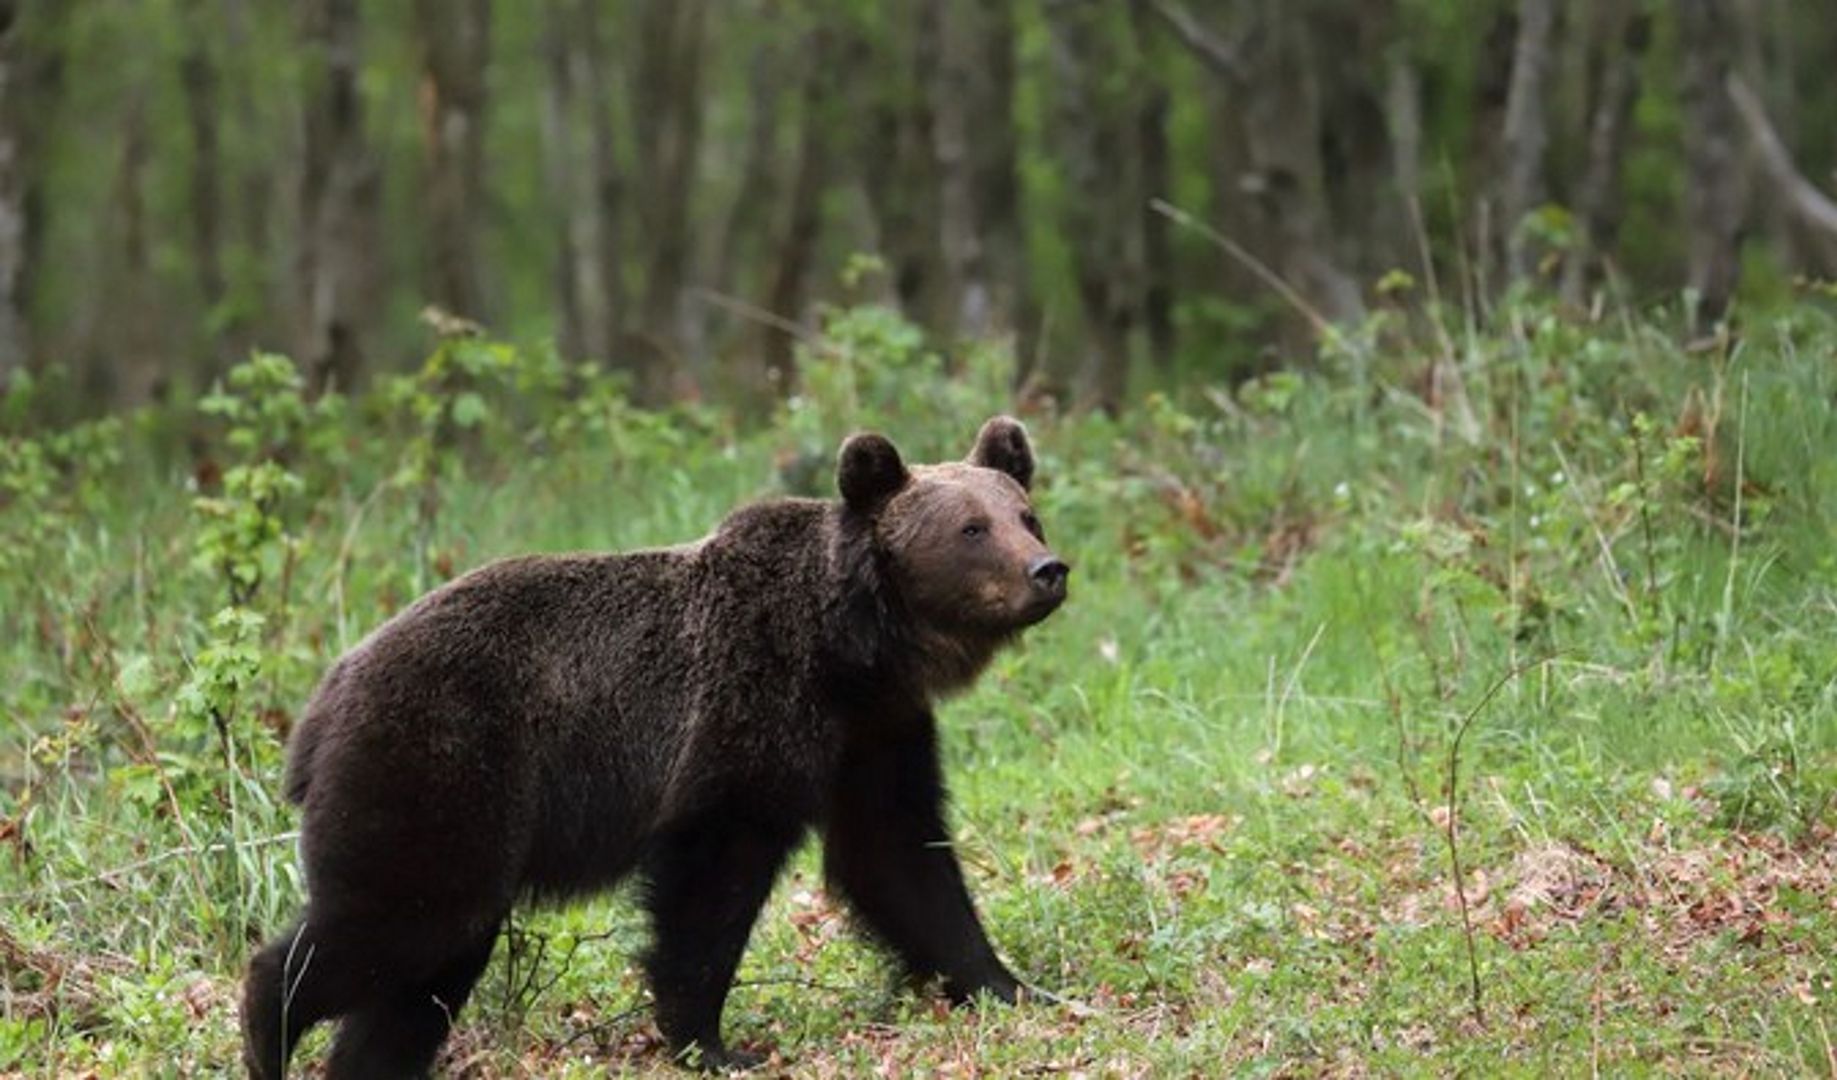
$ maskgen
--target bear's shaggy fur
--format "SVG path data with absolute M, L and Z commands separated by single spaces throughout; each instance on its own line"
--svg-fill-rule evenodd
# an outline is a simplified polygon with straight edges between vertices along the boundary
M 633 872 L 641 877 L 655 940 L 645 959 L 660 1029 L 673 1048 L 707 1068 L 747 1062 L 722 1044 L 719 1019 L 744 942 L 782 864 L 809 827 L 821 830 L 828 881 L 916 979 L 938 979 L 954 1001 L 985 992 L 1012 1001 L 1020 985 L 989 946 L 948 843 L 932 701 L 971 682 L 997 649 L 1062 603 L 1068 567 L 1048 550 L 1028 502 L 1034 458 L 1023 426 L 1002 416 L 985 423 L 967 462 L 907 468 L 889 440 L 869 433 L 850 437 L 838 457 L 839 501 L 784 499 L 744 507 L 695 544 L 636 553 L 521 557 L 491 564 L 432 592 L 388 622 L 333 665 L 307 708 L 291 744 L 285 793 L 302 807 L 301 853 L 310 897 L 303 918 L 252 958 L 242 1001 L 246 1065 L 254 1078 L 281 1077 L 299 1036 L 317 1021 L 342 1017 L 328 1064 L 332 1078 L 424 1074 L 488 959 L 501 923 L 519 900 L 557 900 L 607 888 Z

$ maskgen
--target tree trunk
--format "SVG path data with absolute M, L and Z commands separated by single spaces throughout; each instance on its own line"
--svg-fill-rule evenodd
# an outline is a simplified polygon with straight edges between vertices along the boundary
M 1566 304 L 1581 305 L 1589 286 L 1589 276 L 1602 253 L 1611 251 L 1617 239 L 1621 212 L 1620 187 L 1629 125 L 1639 90 L 1639 68 L 1650 37 L 1650 19 L 1644 13 L 1619 4 L 1614 13 L 1616 27 L 1607 45 L 1598 50 L 1592 106 L 1587 138 L 1587 162 L 1575 203 L 1580 229 L 1574 246 L 1565 259 L 1560 293 Z
M 575 89 L 569 55 L 574 30 L 567 0 L 547 0 L 543 14 L 544 23 L 541 47 L 545 76 L 541 118 L 545 191 L 556 222 L 554 269 L 555 302 L 558 309 L 557 348 L 564 357 L 579 358 L 584 354 L 583 291 L 579 282 L 577 254 L 581 238 L 579 215 L 592 204 L 580 198 L 576 185 L 581 171 L 574 125 Z
M 1021 139 L 1015 127 L 1016 45 L 1013 6 L 997 3 L 980 5 L 979 64 L 984 75 L 982 107 L 971 130 L 982 241 L 991 296 L 991 331 L 1013 330 L 1017 357 L 1016 376 L 1021 379 L 1036 356 L 1040 318 L 1031 283 L 1031 271 L 1022 224 L 1020 175 L 1017 154 Z
M 205 382 L 215 378 L 224 365 L 231 327 L 224 321 L 227 288 L 224 270 L 222 236 L 223 197 L 221 179 L 223 172 L 220 132 L 222 74 L 211 44 L 219 39 L 224 28 L 205 7 L 206 0 L 185 0 L 182 15 L 187 34 L 178 66 L 192 154 L 188 178 L 193 262 L 202 310 L 201 322 L 207 341 L 203 363 Z
M 305 102 L 298 285 L 301 297 L 299 356 L 316 391 L 350 388 L 361 372 L 374 291 L 365 271 L 371 254 L 378 193 L 378 174 L 366 146 L 359 80 L 359 0 L 311 0 L 303 6 L 302 42 L 308 63 L 309 79 Z
M 1682 56 L 1685 159 L 1685 226 L 1689 233 L 1687 285 L 1696 294 L 1698 326 L 1708 327 L 1723 316 L 1734 293 L 1739 271 L 1739 246 L 1745 198 L 1734 111 L 1725 88 L 1732 66 L 1736 30 L 1726 0 L 1676 0 Z
M 971 148 L 972 128 L 980 117 L 979 66 L 975 52 L 974 14 L 961 0 L 942 0 L 936 5 L 935 26 L 936 58 L 928 88 L 933 124 L 931 140 L 939 183 L 937 230 L 944 271 L 945 325 L 958 336 L 975 337 L 988 333 L 991 317 L 987 266 L 980 225 L 982 215 L 976 203 L 976 170 Z
M 1014 280 L 1024 264 L 1018 216 L 1018 186 L 1013 119 L 1014 65 L 1013 15 L 1008 6 L 967 0 L 941 0 L 915 36 L 914 77 L 928 79 L 926 109 L 915 116 L 917 129 L 930 128 L 932 154 L 931 169 L 937 180 L 937 246 L 941 324 L 947 331 L 965 338 L 981 338 L 1013 328 L 1025 283 Z
M 702 51 L 707 11 L 705 0 L 646 0 L 639 11 L 637 80 L 632 97 L 634 112 L 632 119 L 639 173 L 647 182 L 640 198 L 641 218 L 647 230 L 645 287 L 641 320 L 648 353 L 641 379 L 660 392 L 669 369 L 682 361 L 687 312 L 683 294 L 690 266 L 689 208 L 700 148 Z
M 1254 195 L 1267 244 L 1273 248 L 1276 270 L 1322 318 L 1335 323 L 1357 323 L 1365 315 L 1358 281 L 1343 269 L 1330 241 L 1334 231 L 1325 195 L 1326 180 L 1322 163 L 1319 89 L 1313 80 L 1306 30 L 1291 7 L 1278 3 L 1239 12 L 1250 48 L 1220 37 L 1174 0 L 1150 0 L 1161 19 L 1205 66 L 1223 79 L 1245 133 L 1247 168 L 1237 187 Z
M 17 0 L 0 0 L 0 393 L 26 368 L 29 343 L 27 314 L 24 304 L 24 284 L 28 269 L 26 258 L 25 162 L 20 128 L 25 118 L 21 105 L 22 61 L 20 21 Z
M 1395 0 L 1364 0 L 1356 4 L 1316 4 L 1303 6 L 1307 17 L 1296 27 L 1305 67 L 1319 87 L 1315 124 L 1319 133 L 1320 186 L 1331 230 L 1323 236 L 1336 264 L 1355 280 L 1371 279 L 1399 265 L 1412 249 L 1407 231 L 1397 227 L 1409 219 L 1394 187 L 1395 167 L 1387 97 L 1389 71 L 1383 59 L 1400 47 Z
M 835 76 L 837 44 L 832 32 L 820 27 L 812 31 L 804 54 L 807 61 L 801 94 L 801 125 L 796 171 L 791 190 L 788 219 L 780 241 L 766 309 L 787 321 L 801 318 L 821 225 L 820 200 L 829 169 L 830 118 L 824 108 L 840 82 Z M 785 327 L 767 325 L 762 350 L 767 381 L 774 394 L 787 395 L 795 384 L 794 337 Z
M 20 0 L 0 0 L 0 391 L 14 372 L 31 369 L 39 344 L 32 330 L 34 289 L 45 263 L 43 253 L 47 217 L 44 148 L 47 133 L 55 127 L 65 86 L 65 28 L 70 9 L 61 5 L 31 5 Z
M 587 193 L 592 205 L 590 238 L 577 274 L 588 302 L 584 309 L 585 346 L 597 357 L 612 359 L 626 318 L 628 300 L 622 269 L 626 254 L 620 216 L 625 199 L 624 178 L 619 166 L 613 132 L 613 102 L 616 91 L 608 74 L 611 64 L 601 5 L 593 0 L 579 0 L 577 29 L 571 59 L 576 86 L 584 93 L 588 112 L 589 147 Z M 597 305 L 592 303 L 594 290 L 598 290 Z
M 1173 317 L 1175 270 L 1168 217 L 1151 209 L 1148 200 L 1173 198 L 1167 124 L 1172 99 L 1152 40 L 1151 11 L 1144 0 L 1131 0 L 1131 28 L 1138 49 L 1136 139 L 1141 157 L 1141 200 L 1136 212 L 1141 218 L 1143 279 L 1142 310 L 1153 365 L 1164 370 L 1171 368 L 1177 345 Z
M 619 206 L 619 187 L 603 68 L 606 56 L 599 26 L 599 6 L 592 0 L 548 0 L 543 48 L 547 69 L 547 90 L 542 115 L 547 183 L 558 226 L 555 277 L 560 315 L 560 346 L 564 354 L 607 360 L 612 355 L 623 304 L 615 228 Z
M 189 187 L 194 262 L 200 295 L 207 309 L 214 309 L 223 301 L 224 281 L 221 244 L 221 159 L 218 120 L 221 107 L 219 70 L 209 44 L 217 38 L 216 25 L 204 7 L 205 0 L 186 0 L 184 14 L 187 31 L 179 69 L 192 152 Z
M 896 22 L 892 40 L 874 43 L 875 60 L 886 68 L 864 152 L 863 185 L 878 228 L 878 249 L 889 264 L 894 292 L 905 316 L 934 331 L 947 321 L 942 314 L 950 293 L 944 281 L 947 271 L 940 245 L 940 189 L 934 152 L 936 119 L 928 89 L 933 85 L 938 62 L 939 10 L 933 3 L 893 8 L 911 22 Z
M 757 281 L 748 270 L 764 258 L 771 239 L 771 208 L 777 204 L 779 193 L 778 164 L 781 114 L 787 105 L 781 86 L 788 66 L 780 52 L 791 53 L 776 38 L 753 51 L 747 72 L 748 112 L 748 134 L 741 175 L 720 234 L 716 267 L 711 277 L 720 292 L 732 295 L 748 295 Z
M 491 11 L 490 0 L 415 0 L 423 67 L 422 100 L 430 276 L 429 299 L 454 314 L 479 320 L 485 316 L 476 236 L 482 210 L 483 135 L 487 102 Z
M 228 105 L 228 114 L 219 121 L 233 132 L 232 143 L 256 149 L 236 155 L 229 178 L 236 203 L 229 249 L 235 252 L 224 285 L 230 297 L 246 292 L 239 279 L 246 274 L 257 278 L 256 287 L 245 290 L 255 303 L 233 311 L 224 329 L 223 354 L 242 355 L 260 338 L 286 340 L 298 283 L 287 279 L 285 267 L 276 268 L 276 238 L 305 232 L 285 218 L 277 219 L 275 208 L 286 201 L 283 193 L 296 191 L 297 180 L 281 180 L 287 167 L 298 168 L 297 160 L 284 168 L 266 151 L 273 124 L 259 109 L 256 88 L 261 77 L 261 57 L 253 42 L 253 20 L 263 13 L 250 0 L 224 0 L 224 45 L 219 66 L 224 90 L 220 98 Z
M 1555 21 L 1555 0 L 1520 0 L 1518 7 L 1518 28 L 1507 95 L 1503 132 L 1503 157 L 1498 190 L 1498 225 L 1503 234 L 1508 279 L 1519 280 L 1532 272 L 1532 255 L 1526 243 L 1525 219 L 1544 199 L 1543 172 L 1548 136 L 1546 104 Z
M 163 352 L 157 347 L 162 309 L 152 273 L 147 181 L 152 155 L 146 96 L 133 91 L 120 119 L 117 168 L 109 201 L 111 227 L 100 232 L 104 255 L 102 280 L 94 285 L 96 300 L 82 337 L 80 387 L 88 400 L 122 408 L 144 404 L 158 397 L 164 391 Z
M 1398 244 L 1400 250 L 1413 252 L 1411 213 L 1402 213 L 1405 209 L 1414 208 L 1413 213 L 1420 213 L 1423 125 L 1420 75 L 1404 44 L 1396 41 L 1389 51 L 1386 69 L 1385 108 L 1386 126 L 1391 149 L 1392 183 L 1395 188 L 1398 225 L 1394 230 L 1393 242 Z
M 1056 92 L 1052 120 L 1066 187 L 1064 233 L 1072 247 L 1072 260 L 1089 340 L 1082 380 L 1095 405 L 1113 413 L 1121 406 L 1127 388 L 1132 331 L 1138 319 L 1141 295 L 1140 162 L 1132 104 L 1110 78 L 1114 64 L 1131 62 L 1115 56 L 1112 14 L 1099 5 L 1066 6 L 1051 12 L 1051 60 Z
M 612 355 L 612 283 L 607 280 L 606 246 L 601 233 L 607 227 L 606 178 L 610 137 L 604 126 L 605 102 L 595 90 L 600 83 L 595 72 L 601 61 L 593 2 L 578 3 L 573 0 L 547 0 L 542 48 L 546 75 L 542 117 L 546 185 L 556 222 L 555 281 L 559 313 L 558 346 L 565 356 L 605 359 Z

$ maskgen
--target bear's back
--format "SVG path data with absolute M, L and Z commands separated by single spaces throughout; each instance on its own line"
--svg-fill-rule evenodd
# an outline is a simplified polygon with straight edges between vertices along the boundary
M 494 718 L 514 717 L 517 726 L 555 726 L 605 703 L 622 674 L 667 650 L 667 625 L 680 606 L 686 549 L 663 549 L 622 554 L 520 556 L 490 563 L 426 594 L 371 633 L 333 665 L 309 702 L 290 746 L 287 795 L 300 802 L 309 788 L 321 747 L 334 744 L 346 756 L 361 752 L 386 758 L 465 738 L 467 728 Z

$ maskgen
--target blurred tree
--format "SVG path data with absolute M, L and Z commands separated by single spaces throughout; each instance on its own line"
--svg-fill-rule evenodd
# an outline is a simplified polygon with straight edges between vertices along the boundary
M 1239 186 L 1259 209 L 1265 238 L 1257 245 L 1273 252 L 1273 267 L 1329 322 L 1356 322 L 1366 311 L 1358 282 L 1343 268 L 1330 240 L 1334 230 L 1325 196 L 1328 180 L 1322 160 L 1320 92 L 1309 24 L 1297 6 L 1260 0 L 1236 0 L 1235 23 L 1243 28 L 1237 41 L 1225 39 L 1173 0 L 1152 0 L 1159 15 L 1187 47 L 1228 84 L 1227 97 L 1240 117 L 1248 162 Z
M 1588 62 L 1591 101 L 1586 150 L 1586 164 L 1576 198 L 1576 212 L 1580 228 L 1571 250 L 1564 257 L 1560 293 L 1569 304 L 1579 305 L 1601 253 L 1612 252 L 1619 234 L 1622 178 L 1632 112 L 1640 90 L 1640 66 L 1650 39 L 1650 17 L 1628 0 L 1608 0 L 1594 12 L 1603 31 L 1596 37 Z
M 1554 0 L 1519 0 L 1518 24 L 1505 110 L 1498 197 L 1499 225 L 1503 235 L 1507 272 L 1511 279 L 1524 278 L 1531 270 L 1527 252 L 1525 219 L 1544 199 L 1543 171 L 1549 134 L 1546 107 L 1556 13 Z
M 644 265 L 639 376 L 651 393 L 661 393 L 685 361 L 684 346 L 690 336 L 685 292 L 692 266 L 691 200 L 701 147 L 702 116 L 702 61 L 708 10 L 707 0 L 639 0 L 635 33 L 637 59 L 630 99 L 638 178 L 635 191 L 644 240 Z
M 293 349 L 321 387 L 409 364 L 422 339 L 413 313 L 430 302 L 519 338 L 553 336 L 562 352 L 619 365 L 649 398 L 791 382 L 792 340 L 824 298 L 885 296 L 942 344 L 1013 333 L 1023 376 L 1040 360 L 1052 392 L 1114 408 L 1132 383 L 1241 376 L 1306 359 L 1321 325 L 1358 323 L 1377 280 L 1402 267 L 1479 317 L 1513 280 L 1588 312 L 1608 265 L 1638 303 L 1693 289 L 1706 319 L 1829 263 L 1817 206 L 1837 159 L 1837 92 L 1821 74 L 1837 23 L 1800 0 L 1035 0 L 1017 5 L 980 0 L 551 0 L 516 6 L 480 0 L 132 0 L 28 4 L 0 1 L 0 369 L 67 363 L 89 408 L 142 398 L 170 382 L 193 387 L 250 346 Z M 886 274 L 842 274 L 857 254 L 876 255 Z M 1726 85 L 1737 72 L 1755 106 L 1738 110 Z M 1778 198 L 1750 198 L 1749 171 Z
M 476 319 L 486 316 L 477 235 L 484 208 L 483 192 L 485 161 L 483 152 L 488 94 L 491 0 L 416 0 L 415 11 L 422 52 L 423 80 L 421 89 L 429 263 L 429 299 L 454 314 Z
M 361 372 L 370 322 L 374 312 L 374 238 L 380 186 L 377 168 L 366 141 L 360 85 L 359 0 L 305 0 L 301 9 L 302 46 L 308 58 L 301 193 L 299 356 L 315 387 L 349 387 Z
M 618 223 L 622 192 L 621 178 L 612 148 L 610 82 L 603 76 L 608 62 L 599 7 L 593 0 L 547 0 L 542 48 L 548 77 L 543 119 L 548 189 L 559 223 L 555 294 L 559 314 L 558 343 L 566 355 L 609 358 L 625 303 L 620 272 Z
M 225 293 L 221 221 L 222 203 L 221 180 L 224 170 L 220 148 L 221 76 L 212 46 L 220 38 L 219 25 L 206 0 L 183 0 L 182 12 L 185 43 L 179 64 L 191 145 L 190 192 L 194 268 L 200 293 L 207 308 L 215 309 L 223 302 Z
M 1130 0 L 1131 30 L 1138 47 L 1136 138 L 1141 159 L 1139 215 L 1141 219 L 1143 275 L 1141 305 L 1151 359 L 1163 369 L 1171 363 L 1177 346 L 1173 316 L 1175 269 L 1167 216 L 1153 210 L 1150 200 L 1167 199 L 1173 194 L 1168 123 L 1172 96 L 1164 76 L 1165 60 L 1152 22 L 1154 15 L 1147 0 Z
M 1686 188 L 1685 214 L 1689 238 L 1688 286 L 1697 294 L 1699 319 L 1706 324 L 1722 317 L 1734 295 L 1739 269 L 1739 245 L 1746 195 L 1733 108 L 1725 91 L 1736 48 L 1734 14 L 1727 0 L 1676 0 L 1682 54 Z
M 28 329 L 23 293 L 27 269 L 25 244 L 26 222 L 22 136 L 20 130 L 25 115 L 19 97 L 22 64 L 21 31 L 17 0 L 0 0 L 0 389 L 9 384 L 13 374 L 25 368 L 28 345 Z
M 1726 86 L 1733 105 L 1741 119 L 1756 150 L 1762 173 L 1773 189 L 1785 214 L 1802 229 L 1824 272 L 1837 272 L 1837 201 L 1823 192 L 1800 172 L 1781 140 L 1758 94 L 1736 75 L 1731 75 Z
M 806 61 L 803 69 L 797 159 L 789 196 L 789 205 L 773 262 L 766 309 L 781 319 L 798 320 L 805 305 L 820 226 L 820 199 L 831 168 L 832 115 L 824 109 L 833 93 L 837 73 L 845 62 L 836 32 L 818 21 L 808 29 L 802 54 Z M 763 327 L 763 362 L 768 386 L 783 394 L 794 385 L 793 355 L 794 337 L 785 326 L 766 323 Z
M 783 39 L 799 30 L 784 19 L 762 20 L 766 12 L 778 6 L 778 0 L 748 0 L 747 14 L 765 23 L 760 32 L 762 39 L 747 57 L 745 89 L 747 126 L 740 175 L 720 229 L 715 264 L 708 276 L 713 288 L 723 296 L 747 294 L 771 242 L 772 215 L 766 210 L 777 205 L 781 189 L 780 159 L 786 116 L 793 104 L 785 92 L 786 83 L 794 76 L 792 51 Z
M 1083 380 L 1093 403 L 1107 410 L 1120 409 L 1127 386 L 1131 355 L 1131 335 L 1140 315 L 1143 195 L 1132 80 L 1117 73 L 1134 71 L 1136 44 L 1126 10 L 1098 4 L 1062 4 L 1050 13 L 1056 98 L 1053 127 L 1068 190 L 1063 227 L 1072 247 L 1072 262 L 1088 338 L 1084 350 Z
M 880 73 L 873 87 L 873 104 L 862 146 L 862 182 L 873 220 L 877 248 L 889 263 L 895 295 L 907 316 L 931 328 L 941 325 L 948 291 L 942 280 L 946 271 L 939 228 L 942 187 L 938 177 L 933 89 L 938 80 L 939 4 L 902 2 L 886 6 L 880 15 L 884 21 L 862 45 L 872 58 L 862 69 Z

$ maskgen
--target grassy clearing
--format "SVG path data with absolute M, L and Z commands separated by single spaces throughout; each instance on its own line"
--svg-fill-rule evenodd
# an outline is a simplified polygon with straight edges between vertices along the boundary
M 1837 324 L 1809 307 L 1756 326 L 1741 343 L 1685 350 L 1661 322 L 1580 328 L 1529 306 L 1446 351 L 1420 322 L 1392 316 L 1325 356 L 1317 369 L 1175 401 L 1153 395 L 1125 418 L 1034 416 L 1046 526 L 1076 567 L 1073 602 L 945 713 L 961 848 L 996 941 L 1026 978 L 1074 1001 L 956 1014 L 897 991 L 824 894 L 811 852 L 802 854 L 756 932 L 727 1014 L 737 1042 L 775 1046 L 798 1075 L 1011 1074 L 1837 1072 L 1837 649 L 1837 417 Z M 9 437 L 0 471 L 0 646 L 13 676 L 0 694 L 0 1071 L 28 1075 L 209 1075 L 235 1061 L 234 984 L 247 945 L 298 905 L 287 809 L 276 805 L 280 736 L 324 665 L 394 609 L 448 574 L 511 551 L 630 546 L 697 536 L 741 499 L 826 484 L 829 453 L 849 427 L 881 426 L 917 459 L 962 453 L 982 416 L 1004 406 L 999 352 L 977 348 L 944 371 L 895 321 L 872 309 L 838 313 L 808 367 L 808 395 L 756 430 L 713 411 L 634 411 L 612 383 L 497 346 L 449 343 L 422 372 L 336 410 L 306 408 L 273 363 L 208 404 L 206 434 L 178 453 L 191 413 L 148 415 L 78 432 Z M 667 1070 L 630 960 L 643 936 L 634 911 L 618 897 L 563 912 L 529 912 L 506 939 L 447 1060 L 453 1075 L 578 1076 Z

